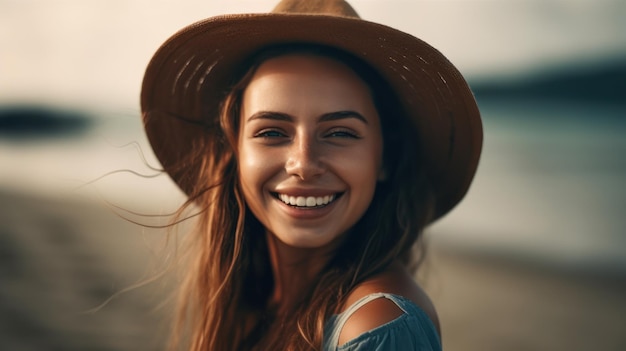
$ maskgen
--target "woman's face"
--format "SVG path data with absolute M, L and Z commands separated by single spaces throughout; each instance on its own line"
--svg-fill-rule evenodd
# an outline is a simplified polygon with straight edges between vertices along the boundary
M 383 145 L 380 121 L 368 87 L 352 70 L 338 61 L 328 58 L 302 54 L 292 54 L 269 59 L 260 65 L 244 92 L 241 109 L 238 145 L 240 185 L 249 208 L 270 233 L 287 245 L 302 248 L 322 247 L 331 243 L 348 231 L 362 216 L 372 200 L 377 181 L 382 171 L 382 151 Z

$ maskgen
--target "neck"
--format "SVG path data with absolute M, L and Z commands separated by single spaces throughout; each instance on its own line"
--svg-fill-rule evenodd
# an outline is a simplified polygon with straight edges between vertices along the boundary
M 318 248 L 298 248 L 292 247 L 283 243 L 270 233 L 266 233 L 270 259 L 274 280 L 274 287 L 270 301 L 270 305 L 275 306 L 278 314 L 292 310 L 310 290 L 313 286 L 320 273 L 327 264 L 331 257 L 329 250 L 325 250 Z

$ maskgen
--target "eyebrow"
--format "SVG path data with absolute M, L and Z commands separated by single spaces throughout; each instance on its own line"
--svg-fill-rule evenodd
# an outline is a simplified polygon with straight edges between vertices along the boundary
M 367 120 L 360 114 L 355 111 L 350 110 L 346 111 L 340 111 L 323 114 L 319 119 L 320 122 L 337 120 L 349 118 L 355 118 L 361 121 L 365 124 L 368 124 Z
M 278 112 L 264 111 L 260 111 L 251 115 L 247 120 L 248 122 L 259 119 L 275 120 L 280 121 L 293 121 L 293 117 L 287 114 Z
M 318 122 L 323 122 L 339 120 L 343 119 L 354 118 L 361 121 L 365 124 L 368 124 L 367 120 L 359 113 L 351 110 L 341 111 L 332 112 L 324 114 L 319 117 Z M 293 121 L 294 119 L 291 115 L 284 113 L 269 111 L 259 111 L 250 116 L 247 120 L 249 122 L 253 120 L 262 119 L 274 120 L 281 121 Z

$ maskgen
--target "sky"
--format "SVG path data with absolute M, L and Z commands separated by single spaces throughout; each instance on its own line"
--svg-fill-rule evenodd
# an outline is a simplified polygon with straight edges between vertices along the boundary
M 142 76 L 149 59 L 161 43 L 178 29 L 195 21 L 218 14 L 269 11 L 276 2 L 264 0 L 59 0 L 0 0 L 0 103 L 35 102 L 75 106 L 103 106 L 136 109 Z M 364 19 L 391 26 L 423 39 L 440 50 L 470 79 L 503 79 L 522 76 L 538 71 L 626 56 L 626 1 L 620 0 L 433 0 L 429 1 L 393 0 L 352 0 L 351 4 Z

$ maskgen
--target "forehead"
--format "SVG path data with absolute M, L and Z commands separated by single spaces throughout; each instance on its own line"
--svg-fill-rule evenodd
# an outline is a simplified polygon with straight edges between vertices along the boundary
M 331 106 L 337 104 L 337 108 L 368 109 L 373 108 L 373 101 L 370 87 L 352 69 L 342 62 L 330 57 L 307 54 L 288 54 L 268 59 L 259 65 L 244 92 L 244 105 L 252 105 L 259 108 L 274 104 L 301 104 L 308 105 L 319 104 Z
M 327 74 L 341 77 L 345 79 L 362 79 L 348 65 L 337 58 L 321 54 L 302 52 L 304 53 L 289 53 L 280 55 L 266 59 L 259 64 L 255 72 L 254 76 L 263 76 L 269 74 L 307 74 L 308 72 L 326 75 Z

